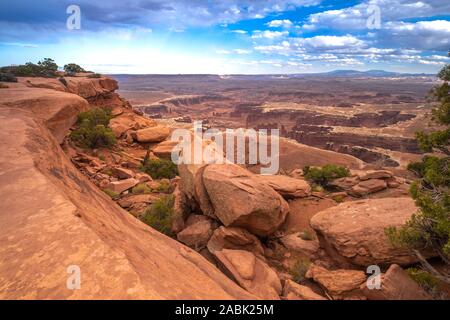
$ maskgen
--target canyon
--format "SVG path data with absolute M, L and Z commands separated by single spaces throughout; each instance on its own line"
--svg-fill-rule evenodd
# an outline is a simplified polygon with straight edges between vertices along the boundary
M 177 80 L 169 76 L 118 76 L 119 83 L 110 77 L 92 78 L 77 76 L 63 79 L 21 78 L 0 91 L 1 152 L 0 157 L 0 193 L 6 196 L 0 206 L 0 222 L 2 229 L 0 240 L 0 298 L 6 299 L 291 299 L 310 300 L 434 298 L 406 274 L 404 268 L 417 264 L 417 258 L 408 251 L 391 246 L 384 232 L 385 228 L 403 225 L 417 209 L 408 192 L 413 176 L 403 168 L 406 160 L 420 155 L 412 142 L 413 130 L 425 116 L 418 93 L 406 95 L 398 88 L 387 89 L 379 80 L 367 80 L 386 90 L 382 95 L 370 93 L 346 93 L 352 106 L 337 104 L 336 95 L 291 89 L 299 84 L 279 85 L 272 79 L 265 85 L 247 78 L 229 82 L 214 76 L 190 77 Z M 167 157 L 175 146 L 168 139 L 175 128 L 191 128 L 187 116 L 193 120 L 205 120 L 206 126 L 219 129 L 244 127 L 267 128 L 284 125 L 284 135 L 280 144 L 280 174 L 272 176 L 260 176 L 258 166 L 208 163 L 178 166 L 178 176 L 168 179 L 151 177 L 139 170 L 146 158 L 157 159 Z M 112 115 L 109 125 L 117 139 L 117 145 L 110 149 L 87 150 L 74 145 L 69 137 L 79 113 L 98 107 L 109 107 Z M 334 191 L 315 190 L 305 178 L 302 169 L 306 166 L 322 166 L 335 163 L 351 170 L 348 177 L 333 180 Z M 170 236 L 160 233 L 145 223 L 143 216 L 148 206 L 170 194 L 174 199 Z M 385 278 L 392 279 L 379 295 L 366 288 L 366 268 L 374 264 L 379 265 Z M 66 286 L 67 268 L 73 265 L 81 267 L 81 289 L 73 290 Z M 424 92 L 430 83 L 412 79 L 398 85 L 409 91 L 411 82 Z M 400 104 L 402 108 L 373 109 L 375 102 L 390 96 L 390 106 Z M 302 105 L 314 102 L 320 105 L 316 111 Z M 305 269 L 299 281 L 291 270 Z M 138 184 L 152 192 L 133 192 Z M 112 197 L 104 192 L 105 187 L 113 188 L 116 194 Z M 301 80 L 309 86 L 325 80 Z M 355 106 L 362 99 L 365 106 Z M 353 86 L 363 86 L 358 80 Z M 200 89 L 210 93 L 199 94 Z

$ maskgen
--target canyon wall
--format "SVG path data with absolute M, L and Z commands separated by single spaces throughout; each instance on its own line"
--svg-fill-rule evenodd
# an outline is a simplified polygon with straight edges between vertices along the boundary
M 91 104 L 126 105 L 114 92 L 118 83 L 110 79 L 67 78 L 67 85 L 53 79 L 22 79 L 3 91 L 0 97 L 0 179 L 0 193 L 4 196 L 0 206 L 0 261 L 0 299 L 253 299 L 254 297 L 238 286 L 196 252 L 157 232 L 133 217 L 113 202 L 74 167 L 59 145 L 81 110 L 87 110 Z M 67 282 L 70 277 L 70 266 L 79 266 L 81 274 L 81 285 L 79 289 L 68 289 Z

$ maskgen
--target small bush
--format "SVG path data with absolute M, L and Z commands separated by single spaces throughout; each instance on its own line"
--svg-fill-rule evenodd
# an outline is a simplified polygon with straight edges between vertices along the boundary
M 108 195 L 108 196 L 112 198 L 111 199 L 115 200 L 119 198 L 120 194 L 113 191 L 114 190 L 106 189 L 101 190 Z
M 303 259 L 301 260 L 300 260 L 295 264 L 291 270 L 291 274 L 295 282 L 300 283 L 304 282 L 306 280 L 305 276 L 310 266 L 311 262 L 307 259 Z
M 68 64 L 67 63 L 64 67 L 64 71 L 69 75 L 74 75 L 77 73 L 87 72 L 83 69 L 83 68 L 76 64 L 72 63 Z
M 133 186 L 132 193 L 135 194 L 147 194 L 152 193 L 152 189 L 144 183 L 140 184 L 139 184 L 134 187 Z
M 439 285 L 440 283 L 438 279 L 437 279 L 432 275 L 426 271 L 418 268 L 409 268 L 405 270 L 408 274 L 417 284 L 434 297 L 438 297 L 441 290 L 440 291 Z
M 77 122 L 78 127 L 70 135 L 71 139 L 83 147 L 90 148 L 106 147 L 111 148 L 116 142 L 115 136 L 112 130 L 107 127 L 111 118 L 110 111 L 102 108 L 95 108 L 93 109 L 79 114 Z
M 177 167 L 172 161 L 163 159 L 148 159 L 142 167 L 141 170 L 146 173 L 150 175 L 154 179 L 161 179 L 165 178 L 170 179 L 174 178 L 178 173 Z
M 16 77 L 13 75 L 9 73 L 0 73 L 0 82 L 16 82 L 18 81 Z
M 159 185 L 157 189 L 158 192 L 163 193 L 170 193 L 174 190 L 172 190 L 172 186 L 170 182 L 171 181 L 163 180 L 162 180 Z
M 151 227 L 160 232 L 169 236 L 173 236 L 171 229 L 172 219 L 173 213 L 174 199 L 173 195 L 167 195 L 162 197 L 151 205 L 145 212 L 143 216 L 142 221 Z
M 96 73 L 94 73 L 87 76 L 89 78 L 101 78 L 102 76 L 103 75 Z
M 316 184 L 326 188 L 329 181 L 335 179 L 339 178 L 348 177 L 350 173 L 349 169 L 341 166 L 333 165 L 326 165 L 321 168 L 307 166 L 303 168 L 305 178 L 309 181 Z
M 302 240 L 309 241 L 314 240 L 314 235 L 311 231 L 307 230 L 304 230 L 303 232 L 299 234 L 299 236 Z

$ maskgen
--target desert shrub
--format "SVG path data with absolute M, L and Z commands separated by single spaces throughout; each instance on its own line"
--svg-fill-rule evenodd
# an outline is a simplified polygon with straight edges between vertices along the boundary
M 172 189 L 172 185 L 171 185 L 170 181 L 164 180 L 162 180 L 159 185 L 157 189 L 158 192 L 163 193 L 169 193 L 173 191 Z
M 116 144 L 116 140 L 115 135 L 111 129 L 107 127 L 111 118 L 111 114 L 109 110 L 100 108 L 95 108 L 86 112 L 83 112 L 78 115 L 77 127 L 70 135 L 71 139 L 82 147 L 89 148 L 105 147 L 109 148 Z
M 290 271 L 290 273 L 292 277 L 295 282 L 300 283 L 304 282 L 306 279 L 305 275 L 309 268 L 311 263 L 308 259 L 302 259 L 298 261 L 297 261 Z
M 174 200 L 174 195 L 165 195 L 148 207 L 143 216 L 142 221 L 156 230 L 169 236 L 173 235 L 171 228 L 173 212 Z
M 303 170 L 305 178 L 309 181 L 315 184 L 326 188 L 329 181 L 335 179 L 344 177 L 348 177 L 350 174 L 350 170 L 344 167 L 330 164 L 331 165 L 326 165 L 321 168 L 315 167 L 305 166 Z
M 450 285 L 450 273 L 444 270 L 438 271 L 427 261 L 424 252 L 434 251 L 448 267 L 450 263 L 450 131 L 450 87 L 448 83 L 450 79 L 450 65 L 446 65 L 437 76 L 444 82 L 438 85 L 432 90 L 431 95 L 436 105 L 432 112 L 433 120 L 443 129 L 427 133 L 421 132 L 417 134 L 418 145 L 426 152 L 439 151 L 442 155 L 441 157 L 431 156 L 424 156 L 420 162 L 410 164 L 407 168 L 417 174 L 418 180 L 411 185 L 410 192 L 416 203 L 418 210 L 403 227 L 385 229 L 392 245 L 409 249 L 420 261 L 423 269 L 436 278 Z
M 120 194 L 116 192 L 112 191 L 114 190 L 109 189 L 105 188 L 107 189 L 103 189 L 102 191 L 107 194 L 110 198 L 114 200 L 119 198 Z
M 178 173 L 177 167 L 172 161 L 163 159 L 148 159 L 144 164 L 141 169 L 144 172 L 150 175 L 154 179 L 161 179 L 165 178 L 170 179 L 174 178 Z
M 5 89 L 9 88 L 9 86 L 2 83 L 0 83 L 0 89 Z
M 299 236 L 302 240 L 309 241 L 314 240 L 314 235 L 311 231 L 307 230 L 305 230 L 299 234 Z
M 10 73 L 14 76 L 39 77 L 56 77 L 57 75 L 58 66 L 53 60 L 49 58 L 45 58 L 44 60 L 40 61 L 36 64 L 29 62 L 23 65 L 4 67 L 2 68 L 2 72 Z
M 69 75 L 74 75 L 77 73 L 87 72 L 84 69 L 78 65 L 74 63 L 70 63 L 65 65 L 64 66 L 64 71 Z
M 87 76 L 89 78 L 101 78 L 102 76 L 103 75 L 96 73 L 94 73 Z
M 0 73 L 0 82 L 16 82 L 18 81 L 16 77 L 12 74 L 8 73 Z
M 141 183 L 132 188 L 132 193 L 135 194 L 147 194 L 152 193 L 152 189 L 144 183 Z

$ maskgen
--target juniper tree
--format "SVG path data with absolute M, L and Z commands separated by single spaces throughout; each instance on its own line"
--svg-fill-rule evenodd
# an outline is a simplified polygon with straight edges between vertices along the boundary
M 435 103 L 432 113 L 432 121 L 438 125 L 440 129 L 426 133 L 422 131 L 416 134 L 418 144 L 424 151 L 433 154 L 424 156 L 421 162 L 410 164 L 408 168 L 417 174 L 419 179 L 412 184 L 410 191 L 419 209 L 402 228 L 391 228 L 386 231 L 393 244 L 409 248 L 418 258 L 424 269 L 440 280 L 450 284 L 450 275 L 436 270 L 426 259 L 425 252 L 433 251 L 448 265 L 450 265 L 450 137 L 450 65 L 446 65 L 437 75 L 443 82 L 431 90 L 431 96 Z

